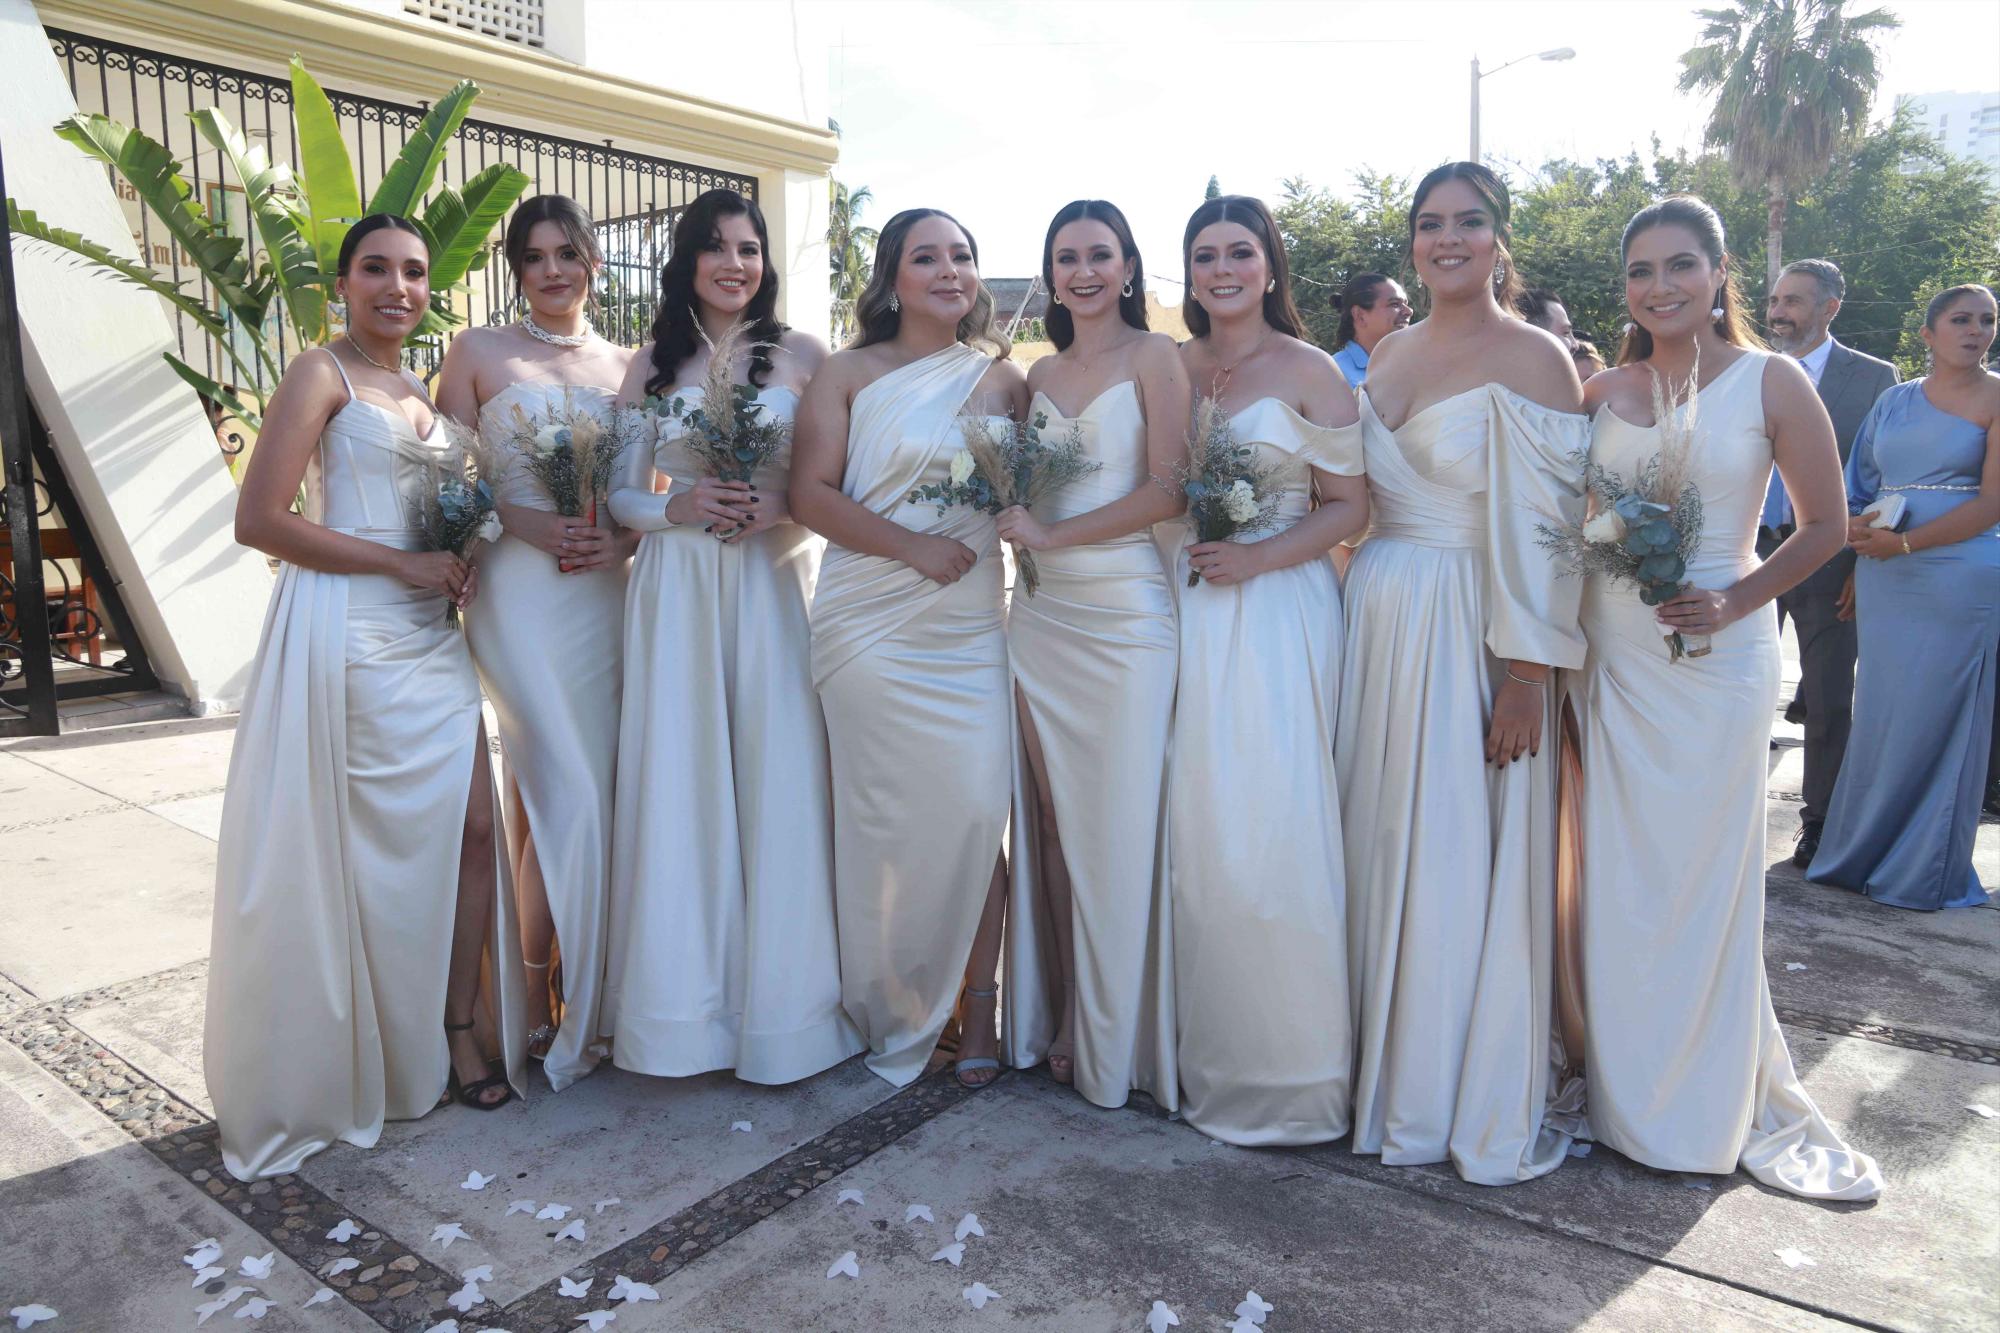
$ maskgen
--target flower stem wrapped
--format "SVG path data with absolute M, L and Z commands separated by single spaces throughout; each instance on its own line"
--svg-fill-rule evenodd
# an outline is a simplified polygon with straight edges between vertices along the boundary
M 907 497 L 911 503 L 934 502 L 941 514 L 952 505 L 964 505 L 992 515 L 1012 506 L 1029 506 L 1050 493 L 1100 469 L 1102 464 L 1085 456 L 1080 423 L 1071 423 L 1067 431 L 1052 443 L 1041 435 L 1049 422 L 1045 413 L 1037 413 L 1031 422 L 1007 422 L 1004 426 L 986 417 L 963 413 L 958 420 L 966 446 L 952 458 L 947 483 L 918 486 Z M 1032 552 L 1015 545 L 1014 551 L 1020 590 L 1032 597 L 1039 586 L 1039 571 Z
M 440 417 L 447 447 L 426 461 L 426 484 L 419 498 L 417 520 L 427 548 L 467 558 L 479 541 L 496 541 L 503 532 L 486 474 L 490 463 L 476 433 L 451 419 Z M 457 605 L 448 606 L 447 622 L 456 628 L 462 619 Z
M 1202 399 L 1194 415 L 1187 463 L 1175 467 L 1174 483 L 1185 496 L 1197 544 L 1256 536 L 1276 526 L 1283 494 L 1299 472 L 1297 463 L 1259 463 L 1255 446 L 1239 443 L 1232 434 L 1229 418 L 1217 398 Z M 1190 570 L 1186 586 L 1193 587 L 1200 581 L 1199 571 Z

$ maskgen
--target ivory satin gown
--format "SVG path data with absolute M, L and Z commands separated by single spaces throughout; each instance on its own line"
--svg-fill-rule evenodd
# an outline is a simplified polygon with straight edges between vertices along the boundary
M 1579 514 L 1584 421 L 1490 384 L 1438 401 L 1391 432 L 1363 391 L 1361 409 L 1372 524 L 1346 575 L 1347 654 L 1336 737 L 1348 882 L 1348 941 L 1357 1041 L 1353 1150 L 1399 1166 L 1448 1161 L 1473 1184 L 1510 1184 L 1548 1173 L 1564 1161 L 1581 1089 L 1559 1074 L 1564 1061 L 1555 1026 L 1556 728 L 1550 704 L 1539 755 L 1496 768 L 1483 755 L 1492 705 L 1509 659 L 1572 667 L 1582 663 L 1578 579 L 1564 578 L 1535 541 L 1534 524 Z
M 678 422 L 662 422 L 657 447 L 636 451 L 610 507 L 620 525 L 644 533 L 632 569 L 626 620 L 626 697 L 619 751 L 608 1003 L 615 1064 L 645 1074 L 680 1076 L 728 1068 L 747 1081 L 777 1085 L 808 1077 L 860 1051 L 861 1041 L 843 1012 L 833 894 L 831 804 L 824 725 L 811 681 L 808 606 L 825 542 L 798 524 L 780 524 L 738 543 L 724 544 L 699 525 L 670 526 L 664 516 L 668 496 L 651 489 L 655 468 L 683 488 L 705 475 L 686 450 Z M 790 420 L 798 403 L 790 388 L 760 390 L 762 411 Z M 759 471 L 754 483 L 767 497 L 785 494 L 788 456 Z M 684 400 L 700 398 L 699 387 L 677 391 Z
M 834 869 L 844 1007 L 867 1045 L 869 1068 L 900 1087 L 920 1075 L 953 1010 L 1009 818 L 1014 744 L 999 545 L 992 517 L 963 506 L 946 509 L 906 499 L 913 486 L 947 481 L 950 457 L 963 445 L 958 418 L 992 361 L 985 353 L 956 343 L 874 380 L 853 398 L 843 491 L 894 524 L 961 540 L 979 559 L 957 583 L 939 586 L 902 562 L 828 545 L 812 605 L 812 670 L 826 718 L 833 779 Z
M 605 965 L 613 783 L 617 761 L 621 680 L 621 635 L 626 576 L 624 562 L 585 574 L 563 574 L 555 557 L 517 537 L 505 535 L 479 552 L 479 594 L 465 615 L 466 637 L 497 719 L 508 799 L 504 811 L 513 868 L 518 879 L 531 836 L 556 934 L 554 958 L 559 956 L 562 988 L 558 1030 L 542 1063 L 552 1089 L 560 1090 L 595 1067 L 601 1049 L 599 1015 Z M 497 500 L 553 513 L 554 503 L 509 442 L 515 407 L 534 420 L 567 407 L 603 414 L 615 396 L 599 387 L 518 381 L 503 388 L 480 408 L 482 441 L 501 462 L 494 485 Z M 526 972 L 529 985 L 545 985 L 550 974 L 538 966 Z
M 1165 1110 L 1177 1108 L 1171 905 L 1166 874 L 1166 779 L 1179 650 L 1173 592 L 1150 528 L 1102 543 L 1037 552 L 1041 586 L 1032 597 L 1014 587 L 1006 628 L 1012 670 L 1040 739 L 1072 895 L 1076 985 L 1074 1087 L 1091 1102 L 1110 1109 L 1124 1105 L 1132 1088 L 1144 1090 Z M 1009 1063 L 1028 1067 L 1044 1058 L 1060 1020 L 1063 996 L 1040 883 L 1040 859 L 1026 836 L 1038 805 L 1026 756 L 1017 764 L 1007 965 Z M 1055 442 L 1075 426 L 1098 470 L 1050 494 L 1035 506 L 1036 517 L 1047 524 L 1100 508 L 1151 482 L 1143 408 L 1136 381 L 1113 385 L 1069 419 L 1039 392 L 1029 414 L 1046 416 L 1042 437 Z
M 1589 656 L 1571 686 L 1583 776 L 1576 802 L 1581 831 L 1580 928 L 1590 1130 L 1598 1140 L 1648 1167 L 1725 1174 L 1740 1165 L 1763 1184 L 1812 1198 L 1873 1199 L 1883 1186 L 1875 1161 L 1843 1143 L 1800 1085 L 1770 999 L 1762 946 L 1766 851 L 1767 737 L 1781 682 L 1777 622 L 1772 604 L 1714 634 L 1710 655 L 1671 663 L 1653 613 L 1630 587 L 1591 577 L 1582 604 Z M 1704 513 L 1702 541 L 1686 576 L 1697 587 L 1723 590 L 1756 568 L 1755 535 L 1773 459 L 1761 401 L 1766 353 L 1745 352 L 1697 394 L 1692 455 Z M 1590 449 L 1595 461 L 1629 478 L 1660 449 L 1658 429 L 1634 427 L 1606 406 L 1594 419 Z
M 372 1148 L 386 1120 L 418 1118 L 435 1108 L 450 1068 L 443 1023 L 463 826 L 481 728 L 479 684 L 462 636 L 447 623 L 445 598 L 383 574 L 333 574 L 286 564 L 280 566 L 236 733 L 220 830 L 203 1061 L 227 1170 L 244 1180 L 285 1174 L 336 1141 Z M 420 438 L 400 410 L 351 396 L 329 421 L 307 478 L 307 517 L 331 529 L 403 550 L 423 549 L 416 514 L 439 437 Z M 495 903 L 487 958 L 488 1003 L 498 1022 L 509 1082 L 520 1091 L 525 1047 L 519 948 L 508 865 L 495 818 Z
M 1180 625 L 1180 675 L 1170 780 L 1170 842 L 1177 1049 L 1185 1120 L 1213 1138 L 1244 1146 L 1307 1145 L 1337 1139 L 1348 1130 L 1351 1053 L 1347 974 L 1345 882 L 1333 728 L 1341 688 L 1342 598 L 1331 559 L 1324 555 L 1229 586 L 1185 586 L 1187 538 L 1175 563 Z M 1363 470 L 1357 428 L 1315 426 L 1277 398 L 1263 398 L 1232 415 L 1235 439 L 1256 446 L 1259 462 L 1297 465 L 1283 497 L 1278 532 L 1304 518 L 1310 510 L 1310 468 L 1350 477 Z

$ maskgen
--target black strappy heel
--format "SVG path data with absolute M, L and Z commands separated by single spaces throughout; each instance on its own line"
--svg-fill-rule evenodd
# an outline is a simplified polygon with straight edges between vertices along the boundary
M 496 1110 L 510 1103 L 515 1098 L 504 1071 L 470 1084 L 462 1084 L 454 1068 L 448 1068 L 446 1099 L 456 1099 L 460 1104 L 482 1111 Z M 482 1101 L 482 1093 L 496 1086 L 505 1090 L 506 1095 L 496 1101 Z M 448 1032 L 469 1031 L 474 1025 L 471 1020 L 461 1024 L 444 1023 L 444 1029 Z M 489 1067 L 501 1061 L 488 1061 Z

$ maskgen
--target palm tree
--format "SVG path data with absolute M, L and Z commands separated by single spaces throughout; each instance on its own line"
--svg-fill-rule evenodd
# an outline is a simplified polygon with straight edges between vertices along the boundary
M 1775 284 L 1782 266 L 1784 226 L 1792 193 L 1826 170 L 1839 141 L 1861 130 L 1880 75 L 1874 43 L 1901 24 L 1886 8 L 1849 14 L 1845 0 L 1728 0 L 1728 7 L 1697 11 L 1707 23 L 1700 43 L 1683 54 L 1679 90 L 1716 94 L 1705 137 L 1708 143 L 1725 149 L 1738 187 L 1761 190 L 1767 202 L 1767 289 Z
M 871 276 L 874 248 L 879 236 L 877 229 L 859 224 L 857 218 L 873 195 L 867 186 L 852 191 L 837 179 L 830 179 L 830 199 L 828 241 L 831 268 L 833 333 L 836 345 L 845 342 L 852 332 L 855 304 Z

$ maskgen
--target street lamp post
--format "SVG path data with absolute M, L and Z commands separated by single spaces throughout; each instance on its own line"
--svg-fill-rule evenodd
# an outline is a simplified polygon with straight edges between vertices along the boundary
M 1574 48 L 1562 47 L 1518 57 L 1490 70 L 1482 72 L 1478 58 L 1472 58 L 1470 70 L 1470 144 L 1469 161 L 1481 162 L 1480 89 L 1481 80 L 1528 59 L 1537 59 L 1543 61 L 1562 61 L 1574 58 L 1576 54 Z

